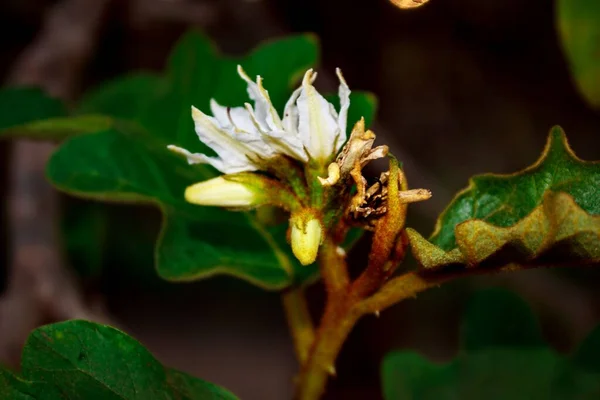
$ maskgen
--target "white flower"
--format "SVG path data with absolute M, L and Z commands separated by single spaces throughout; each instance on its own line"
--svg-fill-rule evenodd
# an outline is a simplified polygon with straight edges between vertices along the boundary
M 247 83 L 248 96 L 254 101 L 254 108 L 248 104 L 243 107 L 223 107 L 212 99 L 210 105 L 212 117 L 192 106 L 192 116 L 199 139 L 217 153 L 217 157 L 210 157 L 200 153 L 192 153 L 187 150 L 174 145 L 167 146 L 169 149 L 185 156 L 190 164 L 202 163 L 211 165 L 223 173 L 228 174 L 262 169 L 262 161 L 280 155 L 288 156 L 303 162 L 308 162 L 310 158 L 324 165 L 336 155 L 346 140 L 346 126 L 350 91 L 339 69 L 336 71 L 340 80 L 339 95 L 341 104 L 339 116 L 332 104 L 326 101 L 312 85 L 317 75 L 311 68 L 306 72 L 301 86 L 292 95 L 285 107 L 283 120 L 279 117 L 271 102 L 269 95 L 262 85 L 262 80 L 259 75 L 255 82 L 250 79 L 239 65 L 238 73 Z

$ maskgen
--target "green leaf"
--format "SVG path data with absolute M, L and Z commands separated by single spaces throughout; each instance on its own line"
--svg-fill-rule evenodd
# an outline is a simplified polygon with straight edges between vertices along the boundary
M 60 100 L 47 96 L 39 88 L 17 87 L 15 88 L 7 88 L 0 90 L 0 138 L 23 137 L 44 140 L 57 140 L 76 134 L 89 133 L 110 128 L 114 123 L 113 119 L 103 115 L 82 115 L 68 118 L 66 109 Z
M 102 115 L 83 115 L 79 116 L 75 116 L 59 118 L 53 118 L 36 121 L 11 128 L 4 131 L 2 136 L 7 137 L 24 137 L 41 140 L 61 140 L 71 136 L 88 133 L 91 133 L 107 129 L 115 125 L 115 121 L 109 117 Z
M 600 2 L 586 0 L 558 0 L 556 7 L 556 14 L 557 26 L 561 44 L 579 92 L 595 108 L 600 107 L 600 27 L 597 23 L 600 19 Z
M 407 230 L 413 253 L 423 267 L 429 269 L 436 269 L 451 265 L 495 267 L 511 264 L 565 264 L 600 262 L 600 200 L 597 190 L 600 185 L 600 163 L 583 161 L 577 158 L 569 147 L 562 128 L 555 127 L 551 130 L 546 147 L 540 159 L 532 166 L 520 172 L 510 175 L 498 175 L 490 174 L 473 177 L 468 187 L 459 193 L 438 219 L 435 231 L 429 241 L 411 229 Z
M 560 354 L 542 342 L 539 327 L 527 305 L 514 295 L 498 290 L 480 293 L 473 299 L 467 313 L 463 335 L 464 348 L 453 361 L 446 363 L 435 363 L 413 352 L 394 352 L 385 357 L 382 367 L 382 377 L 385 400 L 410 399 L 436 400 L 465 399 L 521 399 L 538 400 L 547 399 L 596 399 L 600 393 L 600 370 L 590 369 L 580 363 L 577 356 L 571 357 Z M 594 351 L 598 354 L 598 343 L 594 343 Z
M 86 93 L 80 101 L 77 110 L 77 114 L 96 114 L 109 116 L 115 119 L 130 120 L 136 120 L 142 118 L 148 110 L 149 106 L 160 94 L 166 84 L 165 79 L 157 75 L 146 73 L 138 73 L 120 77 L 105 83 L 93 90 Z
M 5 88 L 0 90 L 0 137 L 15 135 L 21 128 L 34 122 L 52 118 L 62 117 L 66 115 L 66 110 L 61 101 L 50 97 L 37 88 L 25 87 L 13 87 L 11 88 Z
M 47 175 L 58 188 L 74 195 L 109 201 L 143 202 L 159 206 L 164 215 L 164 222 L 155 253 L 157 270 L 163 278 L 174 281 L 188 281 L 220 274 L 236 276 L 268 289 L 279 289 L 313 280 L 317 272 L 316 266 L 302 267 L 295 260 L 285 240 L 285 226 L 263 228 L 252 213 L 230 212 L 219 209 L 195 206 L 184 202 L 183 195 L 186 186 L 214 176 L 215 171 L 207 166 L 190 166 L 167 150 L 167 144 L 176 144 L 198 152 L 205 149 L 195 135 L 190 110 L 191 104 L 207 110 L 210 98 L 227 99 L 229 106 L 249 101 L 246 91 L 234 68 L 239 62 L 250 73 L 261 68 L 271 99 L 282 102 L 291 93 L 292 83 L 309 66 L 316 61 L 317 47 L 313 36 L 303 35 L 269 43 L 258 48 L 245 58 L 233 59 L 222 57 L 205 37 L 197 33 L 188 33 L 176 46 L 171 56 L 165 77 L 157 79 L 137 75 L 117 81 L 87 97 L 80 111 L 88 113 L 107 113 L 120 121 L 110 129 L 73 138 L 65 142 L 52 157 L 47 168 Z M 122 119 L 133 119 L 134 124 L 125 124 Z M 122 95 L 127 99 L 124 103 L 117 99 Z
M 13 87 L 0 90 L 0 129 L 1 131 L 34 121 L 57 117 L 66 115 L 66 110 L 62 102 L 45 94 L 40 89 L 27 87 Z
M 49 400 L 64 399 L 64 397 L 58 389 L 53 385 L 42 382 L 30 382 L 17 377 L 0 367 L 0 399 L 13 400 L 29 400 L 33 399 L 40 400 Z
M 69 321 L 39 328 L 32 332 L 25 345 L 22 357 L 21 377 L 16 377 L 6 371 L 0 371 L 0 399 L 29 399 L 56 400 L 61 399 L 80 400 L 95 399 L 112 400 L 151 400 L 155 399 L 208 400 L 235 400 L 236 396 L 217 386 L 163 366 L 155 359 L 153 355 L 138 342 L 117 329 L 85 321 Z

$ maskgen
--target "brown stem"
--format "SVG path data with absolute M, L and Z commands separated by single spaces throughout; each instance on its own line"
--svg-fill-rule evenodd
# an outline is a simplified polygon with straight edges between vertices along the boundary
M 300 365 L 304 365 L 309 355 L 309 350 L 314 341 L 315 335 L 313 324 L 304 294 L 302 289 L 291 289 L 283 293 L 282 298 L 283 305 L 286 315 L 289 328 L 291 332 L 297 357 Z
M 327 237 L 321 247 L 319 258 L 320 269 L 321 275 L 328 293 L 328 302 L 333 295 L 341 292 L 346 291 L 349 285 L 349 278 L 344 254 L 336 243 L 331 238 Z
M 513 272 L 536 268 L 558 267 L 562 265 L 533 264 L 529 265 L 509 264 L 500 268 L 496 268 L 492 270 L 483 268 L 469 268 L 451 272 L 418 270 L 414 271 L 410 271 L 396 277 L 387 282 L 378 292 L 365 299 L 358 305 L 357 312 L 361 315 L 379 312 L 408 298 L 413 298 L 419 293 L 433 287 L 438 287 L 442 284 L 455 279 L 468 276 L 504 272 Z
M 370 313 L 377 313 L 390 306 L 398 303 L 408 298 L 414 297 L 419 293 L 432 287 L 438 286 L 447 281 L 461 275 L 446 275 L 424 274 L 418 271 L 412 271 L 403 274 L 391 280 L 387 283 L 376 293 L 361 302 L 358 307 L 357 311 L 362 315 Z
M 296 400 L 312 400 L 319 399 L 324 392 L 329 375 L 336 375 L 334 363 L 341 348 L 347 337 L 359 318 L 359 313 L 353 312 L 354 304 L 351 296 L 347 295 L 336 296 L 328 302 L 317 335 L 316 339 L 307 362 L 302 369 L 298 382 Z

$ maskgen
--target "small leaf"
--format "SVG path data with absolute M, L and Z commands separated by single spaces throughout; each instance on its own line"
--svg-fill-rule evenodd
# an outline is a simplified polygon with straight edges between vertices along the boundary
M 0 395 L 7 393 L 10 397 L 0 396 L 4 399 L 26 399 L 57 400 L 61 399 L 82 400 L 92 399 L 121 400 L 157 400 L 170 399 L 193 400 L 236 400 L 235 396 L 222 388 L 180 372 L 163 367 L 139 342 L 114 328 L 85 321 L 69 321 L 37 328 L 29 337 L 23 351 L 21 377 L 16 377 L 6 371 L 0 371 Z
M 556 7 L 556 17 L 558 31 L 562 46 L 578 90 L 589 104 L 596 108 L 600 108 L 600 27 L 598 23 L 600 16 L 600 3 L 596 1 L 582 0 L 558 0 Z
M 483 175 L 472 178 L 468 188 L 459 193 L 437 221 L 435 232 L 428 241 L 411 229 L 407 230 L 413 253 L 424 268 L 435 269 L 450 265 L 496 267 L 514 263 L 525 264 L 541 264 L 588 263 L 600 261 L 600 201 L 597 195 L 597 189 L 600 185 L 600 163 L 583 161 L 577 158 L 569 147 L 563 132 L 559 127 L 554 127 L 551 132 L 545 149 L 541 157 L 533 166 L 513 175 Z
M 386 400 L 409 399 L 438 400 L 471 399 L 503 400 L 508 399 L 562 399 L 596 399 L 600 393 L 600 371 L 581 364 L 578 357 L 565 357 L 542 343 L 538 325 L 528 307 L 514 295 L 498 290 L 480 293 L 471 301 L 463 332 L 463 349 L 453 361 L 441 364 L 432 362 L 414 352 L 394 352 L 385 357 L 382 367 L 382 376 L 384 396 Z

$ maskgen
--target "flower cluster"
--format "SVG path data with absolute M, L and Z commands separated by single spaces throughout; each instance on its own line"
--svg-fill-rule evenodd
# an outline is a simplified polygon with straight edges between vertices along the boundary
M 340 100 L 339 112 L 312 86 L 318 74 L 311 69 L 306 72 L 299 88 L 294 91 L 285 106 L 283 118 L 276 111 L 259 75 L 254 82 L 238 65 L 238 73 L 247 84 L 247 91 L 255 106 L 246 103 L 244 107 L 224 107 L 211 99 L 210 106 L 212 117 L 192 106 L 192 116 L 199 139 L 216 153 L 215 157 L 189 151 L 174 145 L 167 146 L 173 151 L 186 157 L 189 164 L 209 164 L 225 175 L 192 185 L 186 189 L 185 197 L 188 202 L 205 206 L 217 206 L 238 209 L 247 209 L 265 205 L 274 205 L 290 212 L 289 238 L 293 252 L 302 264 L 307 265 L 315 262 L 321 242 L 329 229 L 344 215 L 366 209 L 370 200 L 365 187 L 366 181 L 362 176 L 362 168 L 371 160 L 385 156 L 388 151 L 387 146 L 372 147 L 375 137 L 372 131 L 365 131 L 364 119 L 357 123 L 347 143 L 347 117 L 350 104 L 350 91 L 339 69 L 336 71 L 340 82 L 338 93 Z M 355 183 L 358 191 L 352 197 L 350 189 Z

